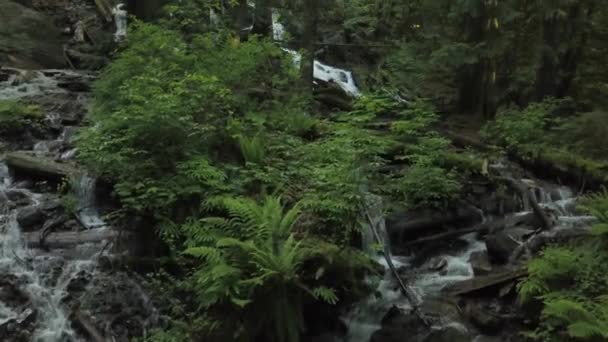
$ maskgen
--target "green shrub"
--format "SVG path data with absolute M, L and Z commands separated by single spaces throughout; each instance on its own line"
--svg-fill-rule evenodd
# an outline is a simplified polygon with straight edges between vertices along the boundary
M 414 165 L 406 171 L 404 175 L 396 180 L 396 185 L 403 196 L 408 207 L 413 208 L 447 208 L 459 195 L 462 187 L 455 174 L 447 171 L 439 167 L 422 165 Z
M 564 122 L 559 128 L 559 138 L 561 143 L 569 147 L 573 152 L 590 158 L 608 160 L 608 112 L 602 111 L 593 112 L 581 114 Z
M 319 249 L 319 245 L 305 239 L 301 240 L 296 238 L 297 227 L 301 219 L 301 205 L 297 204 L 289 210 L 285 210 L 279 198 L 269 197 L 258 203 L 251 199 L 219 198 L 208 201 L 206 206 L 225 212 L 223 216 L 209 217 L 190 222 L 183 228 L 187 235 L 185 254 L 199 258 L 204 261 L 195 272 L 191 281 L 198 295 L 197 299 L 202 307 L 210 309 L 219 306 L 232 312 L 241 312 L 246 334 L 251 337 L 280 342 L 296 342 L 304 328 L 302 313 L 304 301 L 312 300 L 335 305 L 338 301 L 335 289 L 324 286 L 324 265 L 337 261 Z M 313 278 L 305 278 L 304 270 L 309 260 L 320 258 L 327 261 L 314 274 Z
M 262 139 L 258 136 L 250 137 L 241 136 L 237 139 L 242 156 L 247 163 L 251 163 L 262 164 L 264 160 L 265 154 L 265 147 Z
M 546 142 L 548 137 L 548 130 L 555 127 L 555 119 L 551 114 L 554 109 L 558 106 L 559 102 L 556 100 L 546 100 L 545 102 L 533 103 L 524 109 L 520 110 L 512 107 L 503 110 L 498 113 L 495 120 L 484 127 L 482 131 L 482 136 L 489 141 L 495 144 L 504 146 L 510 149 L 533 147 Z

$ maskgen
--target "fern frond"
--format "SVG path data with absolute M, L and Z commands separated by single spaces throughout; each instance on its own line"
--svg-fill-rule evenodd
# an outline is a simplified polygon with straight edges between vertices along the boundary
M 337 304 L 339 300 L 334 289 L 321 286 L 322 287 L 317 287 L 312 290 L 312 292 L 315 298 L 319 299 L 329 304 L 333 305 Z

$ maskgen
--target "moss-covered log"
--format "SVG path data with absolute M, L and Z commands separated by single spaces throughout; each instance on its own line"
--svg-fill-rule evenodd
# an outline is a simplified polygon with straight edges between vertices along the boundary
M 59 163 L 50 158 L 39 156 L 26 152 L 12 152 L 7 154 L 5 158 L 7 166 L 19 177 L 24 176 L 37 179 L 56 181 L 61 181 L 62 179 L 76 176 L 81 172 L 74 166 L 67 163 Z

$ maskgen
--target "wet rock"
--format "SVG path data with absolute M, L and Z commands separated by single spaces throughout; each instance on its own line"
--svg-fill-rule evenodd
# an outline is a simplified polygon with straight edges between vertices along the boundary
M 481 331 L 485 333 L 492 334 L 500 331 L 503 326 L 503 317 L 490 307 L 480 302 L 468 302 L 465 311 L 466 315 L 471 322 Z
M 534 233 L 534 229 L 526 228 L 515 227 L 486 236 L 486 245 L 488 254 L 493 261 L 500 263 L 504 263 L 508 261 L 510 257 L 517 248 L 524 243 L 525 240 Z
M 9 307 L 19 307 L 26 304 L 29 299 L 25 293 L 20 289 L 19 284 L 19 278 L 13 275 L 3 275 L 0 278 L 0 302 Z
M 46 218 L 44 211 L 40 207 L 34 206 L 30 206 L 19 210 L 17 216 L 17 220 L 20 226 L 23 231 L 30 232 L 41 228 Z
M 487 251 L 479 251 L 472 253 L 468 261 L 471 265 L 473 269 L 475 277 L 476 276 L 489 274 L 492 270 L 492 265 L 491 265 Z
M 18 318 L 10 319 L 2 324 L 0 324 L 0 339 L 4 342 L 24 342 L 33 341 L 32 334 L 37 317 L 37 311 L 28 308 L 21 313 Z
M 78 274 L 73 277 L 70 281 L 66 288 L 68 293 L 72 294 L 81 292 L 85 291 L 86 287 L 92 279 L 92 275 L 88 272 L 83 270 L 83 271 L 78 272 Z
M 439 257 L 435 257 L 437 258 L 432 259 L 428 267 L 428 270 L 433 271 L 439 271 L 443 269 L 447 266 L 447 261 L 445 258 Z
M 112 336 L 116 342 L 128 342 L 134 337 L 140 336 L 146 331 L 158 323 L 157 313 L 137 283 L 132 279 L 133 275 L 125 272 L 114 272 L 110 273 L 98 273 L 91 281 L 86 291 L 87 295 L 80 298 L 80 310 L 87 313 L 91 319 L 91 323 L 99 331 L 106 336 Z
M 447 326 L 447 327 L 437 330 L 432 331 L 423 341 L 426 342 L 471 342 L 471 337 L 464 327 L 460 328 L 452 326 Z
M 14 206 L 19 207 L 26 206 L 32 203 L 29 197 L 26 192 L 12 189 L 14 190 L 9 190 L 5 192 L 6 198 L 10 201 L 11 201 Z

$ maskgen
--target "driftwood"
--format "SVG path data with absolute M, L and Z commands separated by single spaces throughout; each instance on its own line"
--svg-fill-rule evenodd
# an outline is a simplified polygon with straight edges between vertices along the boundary
M 520 279 L 528 275 L 527 268 L 523 267 L 514 270 L 510 270 L 485 276 L 481 276 L 460 282 L 447 287 L 443 292 L 453 296 L 465 295 L 474 292 Z
M 66 248 L 73 247 L 80 244 L 86 243 L 99 242 L 114 238 L 119 234 L 115 231 L 108 228 L 101 228 L 99 229 L 93 229 L 77 232 L 54 232 L 47 234 L 43 239 L 40 232 L 34 232 L 24 233 L 25 240 L 30 248 L 38 248 L 42 247 L 49 248 Z

